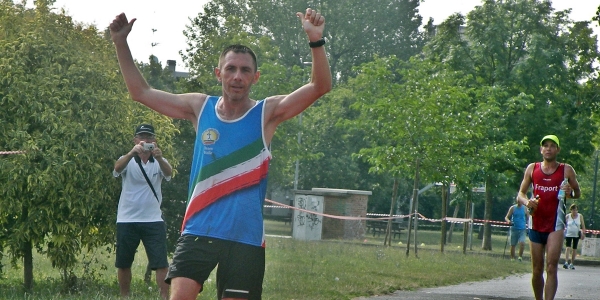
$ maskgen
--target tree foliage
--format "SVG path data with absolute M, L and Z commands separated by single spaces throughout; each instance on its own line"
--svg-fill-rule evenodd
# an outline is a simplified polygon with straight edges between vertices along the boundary
M 539 139 L 546 134 L 553 133 L 560 136 L 563 147 L 560 158 L 579 168 L 586 157 L 594 150 L 591 142 L 598 129 L 590 118 L 598 105 L 594 97 L 590 97 L 597 89 L 597 71 L 595 65 L 598 58 L 596 43 L 587 22 L 574 23 L 567 18 L 567 11 L 554 11 L 549 1 L 488 1 L 468 14 L 466 22 L 462 15 L 453 15 L 438 27 L 438 34 L 425 49 L 428 57 L 471 75 L 474 80 L 468 84 L 481 90 L 496 89 L 502 91 L 495 98 L 503 108 L 511 98 L 514 113 L 509 114 L 504 118 L 495 118 L 494 125 L 502 131 L 490 130 L 485 136 L 485 144 L 495 146 L 522 140 L 525 146 L 518 153 L 519 160 L 510 160 L 494 155 L 488 157 L 485 172 L 488 181 L 486 219 L 491 217 L 494 190 L 507 183 L 518 187 L 526 161 L 539 160 Z M 491 232 L 488 224 L 485 237 L 490 238 Z M 503 173 L 512 170 L 513 177 L 507 177 Z M 489 239 L 484 244 L 484 249 L 491 247 Z M 515 96 L 521 99 L 514 103 Z
M 512 0 L 508 1 L 488 1 L 468 14 L 466 23 L 461 15 L 452 16 L 440 26 L 440 33 L 428 49 L 428 56 L 473 76 L 472 85 L 503 88 L 507 98 L 521 94 L 531 99 L 530 107 L 503 120 L 497 127 L 509 129 L 507 139 L 517 141 L 525 138 L 531 149 L 538 149 L 540 137 L 551 131 L 561 137 L 561 145 L 566 145 L 560 155 L 576 167 L 580 166 L 582 157 L 592 152 L 591 140 L 597 129 L 589 120 L 597 101 L 593 97 L 589 97 L 590 85 L 595 85 L 597 68 L 594 64 L 598 58 L 597 46 L 588 22 L 574 23 L 568 19 L 566 10 L 555 12 L 548 1 Z M 538 151 L 527 151 L 520 154 L 528 160 L 539 160 Z M 464 35 L 457 34 L 457 28 L 464 28 Z
M 372 60 L 376 55 L 383 56 L 395 55 L 401 59 L 406 60 L 413 55 L 419 53 L 424 41 L 424 37 L 418 29 L 421 25 L 422 18 L 418 13 L 419 0 L 395 0 L 391 1 L 375 0 L 343 0 L 313 1 L 287 0 L 268 1 L 262 0 L 247 0 L 251 12 L 248 16 L 250 25 L 254 32 L 264 34 L 272 38 L 274 43 L 280 50 L 280 60 L 287 65 L 294 65 L 306 60 L 309 56 L 306 37 L 297 25 L 296 12 L 304 12 L 307 7 L 315 8 L 324 15 L 326 19 L 325 37 L 328 42 L 327 47 L 332 71 L 335 80 L 343 82 L 353 75 L 353 67 Z
M 507 183 L 516 186 L 526 161 L 539 159 L 539 153 L 525 151 L 538 148 L 539 138 L 548 132 L 561 136 L 568 148 L 563 157 L 577 168 L 583 158 L 592 152 L 591 141 L 597 129 L 590 119 L 595 100 L 588 98 L 597 79 L 594 64 L 597 59 L 596 43 L 586 23 L 573 23 L 566 18 L 566 12 L 553 12 L 549 2 L 520 0 L 504 1 L 488 0 L 468 14 L 468 20 L 456 13 L 435 28 L 435 35 L 425 48 L 423 55 L 412 59 L 409 64 L 400 65 L 395 57 L 383 58 L 362 66 L 355 80 L 348 81 L 359 97 L 354 107 L 362 114 L 356 124 L 372 130 L 371 144 L 359 153 L 373 165 L 373 170 L 404 174 L 414 170 L 413 164 L 418 157 L 422 167 L 422 175 L 427 181 L 456 182 L 469 185 L 487 183 L 486 220 L 491 216 L 494 191 Z
M 30 288 L 33 280 L 31 253 L 33 248 L 45 254 L 67 277 L 77 261 L 76 256 L 82 249 L 108 245 L 114 241 L 114 226 L 120 181 L 114 179 L 111 173 L 115 160 L 132 146 L 133 127 L 141 121 L 156 123 L 160 135 L 170 136 L 173 130 L 169 120 L 156 115 L 129 100 L 110 41 L 94 27 L 75 23 L 63 12 L 54 14 L 51 9 L 52 1 L 36 1 L 36 9 L 28 9 L 8 1 L 0 1 L 0 8 L 0 77 L 0 149 L 25 151 L 23 154 L 0 157 L 0 181 L 3 187 L 0 193 L 0 244 L 13 258 L 13 262 L 21 258 L 25 259 L 25 287 Z M 166 137 L 165 147 L 171 147 Z

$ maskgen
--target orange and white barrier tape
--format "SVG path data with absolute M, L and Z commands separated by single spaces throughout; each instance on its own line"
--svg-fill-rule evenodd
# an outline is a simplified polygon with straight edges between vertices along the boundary
M 600 230 L 591 230 L 587 229 L 583 231 L 585 232 L 583 233 L 587 233 L 586 234 L 588 233 L 591 234 L 596 235 L 600 234 Z
M 24 151 L 0 151 L 0 155 L 4 155 L 19 154 L 23 154 L 27 152 Z
M 474 221 L 484 223 L 488 223 L 504 225 L 508 225 L 508 223 L 504 221 L 485 220 L 479 219 L 474 219 Z
M 265 205 L 264 207 L 292 209 L 326 217 L 345 220 L 384 220 L 406 218 L 411 216 L 414 214 L 402 215 L 395 215 L 368 213 L 367 212 L 366 217 L 361 217 L 343 216 L 326 214 L 304 209 L 299 208 L 274 201 L 266 198 L 265 201 L 275 205 Z M 473 222 L 474 225 L 482 225 L 489 222 L 493 227 L 510 227 L 509 223 L 504 221 L 500 221 L 477 219 L 447 217 L 443 219 L 450 223 L 466 223 Z M 417 212 L 415 213 L 419 220 L 434 222 L 441 222 L 442 219 L 434 219 L 428 218 Z M 584 232 L 597 235 L 600 234 L 600 230 L 589 230 L 589 229 Z
M 482 220 L 484 219 L 474 219 L 475 224 L 480 225 L 482 225 L 486 223 L 491 223 L 491 226 L 494 227 L 510 227 L 509 223 L 505 221 L 484 220 Z
M 376 219 L 379 220 L 383 220 L 401 218 L 407 217 L 408 216 L 389 217 L 375 218 L 365 217 L 361 217 L 343 216 L 326 214 L 313 211 L 295 207 L 283 204 L 272 200 L 266 199 L 265 198 L 265 202 L 275 204 L 277 205 L 272 207 L 275 207 L 292 209 L 308 213 L 322 216 L 336 219 L 347 220 L 372 220 Z
M 394 215 L 390 216 L 386 214 L 380 214 L 366 213 L 367 217 L 361 217 L 343 216 L 326 214 L 304 209 L 295 207 L 274 201 L 269 199 L 265 199 L 264 201 L 275 205 L 265 205 L 265 207 L 278 208 L 284 208 L 297 210 L 312 214 L 328 217 L 336 219 L 349 220 L 385 220 L 406 218 L 411 216 L 413 214 L 405 215 Z M 471 219 L 446 217 L 446 220 L 450 222 L 460 223 L 467 222 L 471 222 Z M 418 213 L 416 214 L 420 220 L 426 220 L 434 222 L 440 222 L 443 220 L 437 219 L 429 219 Z

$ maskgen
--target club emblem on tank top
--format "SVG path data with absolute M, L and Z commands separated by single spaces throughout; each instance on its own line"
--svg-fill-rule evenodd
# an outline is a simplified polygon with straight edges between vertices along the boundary
M 202 134 L 201 138 L 204 145 L 212 145 L 216 143 L 216 142 L 219 138 L 219 133 L 216 129 L 212 128 L 207 128 Z
M 211 146 L 215 144 L 219 138 L 219 133 L 216 129 L 212 128 L 208 128 L 202 133 L 201 138 L 202 142 L 204 146 L 204 153 L 205 155 L 209 155 L 213 157 L 213 159 L 216 159 Z

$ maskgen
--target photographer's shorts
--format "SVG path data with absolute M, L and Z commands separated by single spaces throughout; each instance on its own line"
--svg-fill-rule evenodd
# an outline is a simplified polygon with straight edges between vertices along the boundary
M 265 265 L 265 248 L 236 242 L 191 235 L 184 235 L 179 238 L 177 247 L 165 281 L 170 284 L 172 278 L 183 277 L 194 280 L 203 286 L 212 271 L 217 265 L 217 293 L 224 298 L 261 299 Z
M 157 222 L 120 223 L 117 223 L 117 231 L 116 258 L 115 267 L 120 268 L 131 268 L 136 253 L 141 240 L 148 258 L 149 267 L 154 270 L 168 267 L 166 240 L 166 224 L 162 221 Z

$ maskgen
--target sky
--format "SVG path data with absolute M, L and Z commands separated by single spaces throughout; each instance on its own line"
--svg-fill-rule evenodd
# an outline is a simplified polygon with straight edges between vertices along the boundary
M 185 26 L 191 24 L 190 19 L 198 15 L 207 0 L 100 0 L 96 1 L 88 0 L 56 0 L 54 7 L 58 9 L 64 8 L 67 15 L 72 16 L 75 21 L 87 24 L 95 24 L 98 29 L 104 30 L 119 13 L 124 12 L 129 19 L 133 18 L 137 19 L 128 39 L 133 56 L 137 61 L 148 62 L 149 55 L 154 54 L 165 67 L 167 60 L 176 60 L 177 64 L 176 71 L 187 71 L 178 51 L 185 51 L 187 46 L 184 34 Z M 420 5 L 419 10 L 425 23 L 431 16 L 437 25 L 456 11 L 465 15 L 477 5 L 481 5 L 482 0 L 426 0 Z M 600 1 L 592 0 L 553 0 L 553 7 L 558 10 L 572 8 L 571 19 L 576 21 L 591 20 L 595 13 Z M 600 36 L 600 28 L 593 24 L 594 32 Z M 27 6 L 33 7 L 33 0 L 27 0 Z

